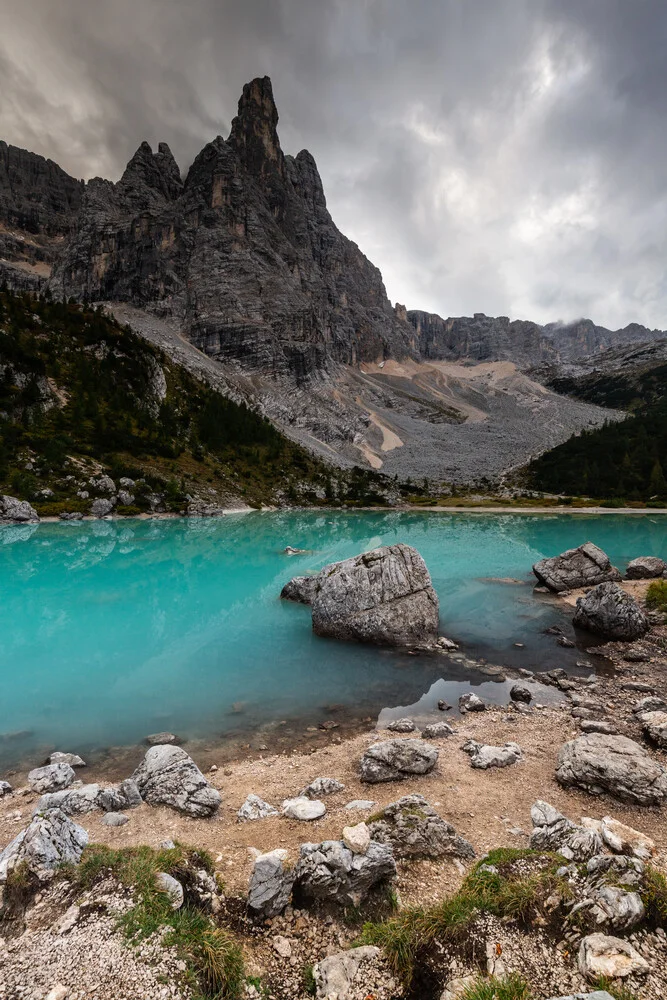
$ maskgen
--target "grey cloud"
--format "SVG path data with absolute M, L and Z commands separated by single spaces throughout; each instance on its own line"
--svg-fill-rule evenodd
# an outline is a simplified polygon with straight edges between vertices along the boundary
M 279 109 L 281 138 L 286 152 L 308 147 L 317 159 L 334 219 L 382 269 L 391 298 L 447 315 L 483 311 L 545 321 L 586 315 L 613 327 L 632 321 L 666 327 L 667 189 L 664 177 L 667 9 L 661 1 L 493 0 L 261 0 L 111 0 L 95 5 L 86 0 L 0 0 L 3 31 L 0 40 L 0 137 L 52 157 L 77 177 L 100 173 L 116 179 L 139 142 L 167 140 L 184 169 L 210 137 L 227 133 L 243 83 L 256 75 L 271 74 Z

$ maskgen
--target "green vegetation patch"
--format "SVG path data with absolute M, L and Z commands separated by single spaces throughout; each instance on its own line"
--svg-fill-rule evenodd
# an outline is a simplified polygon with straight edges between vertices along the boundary
M 466 987 L 461 995 L 460 1000 L 533 1000 L 533 995 L 528 984 L 520 975 L 511 974 L 501 980 L 495 977 L 480 977 L 477 982 Z
M 667 613 L 667 580 L 659 579 L 651 582 L 648 588 L 646 596 L 646 606 L 651 610 L 655 610 Z
M 119 918 L 119 925 L 130 944 L 138 944 L 163 927 L 170 928 L 161 940 L 166 947 L 174 947 L 187 966 L 186 978 L 197 997 L 219 1000 L 235 1000 L 242 995 L 245 979 L 243 955 L 239 944 L 230 932 L 214 923 L 210 916 L 188 901 L 188 886 L 194 870 L 203 868 L 212 874 L 214 870 L 212 859 L 206 852 L 177 844 L 174 848 L 155 850 L 145 846 L 115 850 L 105 846 L 92 844 L 86 849 L 79 866 L 64 866 L 62 875 L 70 879 L 79 890 L 89 889 L 103 878 L 112 875 L 122 885 L 132 889 L 136 904 Z M 184 887 L 187 902 L 178 910 L 173 910 L 169 897 L 156 883 L 157 872 L 166 872 L 179 880 Z
M 436 942 L 458 946 L 465 950 L 472 924 L 481 913 L 510 918 L 526 924 L 537 914 L 550 917 L 544 910 L 544 901 L 557 891 L 563 899 L 571 897 L 572 891 L 567 881 L 555 874 L 562 865 L 562 856 L 537 851 L 500 848 L 488 853 L 464 880 L 458 892 L 434 906 L 409 908 L 382 923 L 369 923 L 364 926 L 361 943 L 381 946 L 394 972 L 409 987 L 419 963 L 423 962 Z

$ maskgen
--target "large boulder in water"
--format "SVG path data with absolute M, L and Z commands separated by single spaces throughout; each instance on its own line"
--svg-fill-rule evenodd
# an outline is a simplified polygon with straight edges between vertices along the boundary
M 316 634 L 333 638 L 395 646 L 436 640 L 438 631 L 439 613 L 438 600 L 425 562 L 416 550 L 403 543 L 380 548 L 328 566 L 319 573 L 311 600 L 313 629 Z
M 79 864 L 82 853 L 88 842 L 88 835 L 85 829 L 75 823 L 59 809 L 52 809 L 44 814 L 37 814 L 30 823 L 0 854 L 0 883 L 6 881 L 8 875 L 18 864 L 25 862 L 29 870 L 41 880 L 47 879 L 53 875 L 60 865 L 67 863 Z
M 650 624 L 647 617 L 633 597 L 625 592 L 616 582 L 606 582 L 596 586 L 583 597 L 578 598 L 573 619 L 574 625 L 611 639 L 631 641 L 642 636 L 649 630 Z
M 37 522 L 41 519 L 35 510 L 29 503 L 7 495 L 0 495 L 0 521 L 21 522 Z
M 193 817 L 208 817 L 217 810 L 221 802 L 221 794 L 211 786 L 194 762 L 182 748 L 171 745 L 159 745 L 149 748 L 143 761 L 132 776 L 144 801 L 152 805 L 166 805 Z
M 559 753 L 556 775 L 558 782 L 567 787 L 577 787 L 596 795 L 606 792 L 625 802 L 640 805 L 662 805 L 667 798 L 667 772 L 663 766 L 651 758 L 641 746 L 629 738 L 596 733 L 590 733 L 563 744 Z
M 621 580 L 621 575 L 617 569 L 612 566 L 608 556 L 598 547 L 589 541 L 580 546 L 564 552 L 558 556 L 541 560 L 533 566 L 533 571 L 539 582 L 554 592 L 558 592 L 592 586 L 610 580 Z

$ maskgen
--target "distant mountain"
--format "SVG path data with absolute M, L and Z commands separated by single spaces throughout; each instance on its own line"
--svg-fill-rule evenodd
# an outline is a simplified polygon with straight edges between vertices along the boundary
M 499 476 L 584 428 L 596 427 L 615 414 L 543 389 L 540 365 L 552 365 L 548 377 L 556 378 L 558 366 L 593 356 L 607 346 L 654 340 L 659 334 L 633 326 L 612 333 L 586 320 L 564 327 L 476 315 L 446 319 L 389 303 L 379 270 L 337 229 L 330 215 L 314 158 L 304 149 L 294 157 L 282 152 L 277 132 L 278 114 L 268 76 L 245 85 L 229 135 L 206 144 L 183 177 L 167 144 L 140 145 L 117 184 L 97 178 L 85 183 L 70 177 L 51 161 L 0 142 L 0 287 L 49 292 L 56 298 L 104 304 L 108 310 L 199 376 L 202 371 L 221 393 L 256 408 L 297 444 L 340 466 L 361 465 L 396 475 L 464 482 Z M 475 362 L 490 362 L 496 368 L 471 370 Z
M 423 358 L 446 360 L 468 359 L 476 361 L 510 360 L 523 370 L 535 368 L 539 377 L 539 367 L 547 363 L 554 365 L 571 363 L 578 361 L 586 363 L 605 350 L 625 345 L 640 344 L 667 337 L 667 333 L 634 324 L 613 332 L 586 319 L 569 324 L 552 323 L 543 326 L 529 321 L 511 321 L 507 316 L 490 317 L 478 312 L 472 317 L 443 318 L 437 315 L 410 310 L 406 316 L 417 332 L 417 349 Z

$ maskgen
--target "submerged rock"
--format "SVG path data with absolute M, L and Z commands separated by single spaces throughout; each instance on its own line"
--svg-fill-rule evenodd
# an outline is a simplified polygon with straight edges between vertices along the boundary
M 295 890 L 301 898 L 334 901 L 342 905 L 358 905 L 374 887 L 395 877 L 396 867 L 391 848 L 371 840 L 365 854 L 356 854 L 349 850 L 342 841 L 326 841 L 319 844 L 307 843 L 301 846 L 300 857 L 295 870 Z
M 280 598 L 284 600 L 288 600 L 306 605 L 310 605 L 315 592 L 318 576 L 303 576 L 293 578 L 285 584 L 280 594 Z
M 464 858 L 473 858 L 476 852 L 470 843 L 458 835 L 453 827 L 439 815 L 423 796 L 416 794 L 403 797 L 385 807 L 379 815 L 368 821 L 369 830 L 373 840 L 391 845 L 396 856 L 403 857 L 431 857 L 454 856 Z
M 436 765 L 439 755 L 438 750 L 424 741 L 416 739 L 383 741 L 372 745 L 368 748 L 361 759 L 360 770 L 361 781 L 365 783 L 376 783 L 403 780 L 413 775 L 421 775 L 429 773 Z
M 423 559 L 415 549 L 402 543 L 377 549 L 326 567 L 320 572 L 312 599 L 312 625 L 315 634 L 334 638 L 393 646 L 436 641 L 438 629 L 438 599 Z
M 47 879 L 64 863 L 79 864 L 82 853 L 88 842 L 87 831 L 70 820 L 61 810 L 53 809 L 46 813 L 35 816 L 30 823 L 0 854 L 0 882 L 5 882 L 9 872 L 24 860 L 29 870 L 41 880 Z
M 217 810 L 221 802 L 221 795 L 206 779 L 189 755 L 180 747 L 159 745 L 148 749 L 143 761 L 132 776 L 144 801 L 152 805 L 165 805 L 194 817 L 208 817 Z
M 607 792 L 623 801 L 639 805 L 661 805 L 667 797 L 667 773 L 662 765 L 652 759 L 640 745 L 625 737 L 593 733 L 583 735 L 563 745 L 559 753 L 556 777 L 561 784 L 567 787 L 578 787 L 594 795 Z
M 559 592 L 595 585 L 610 580 L 620 580 L 621 576 L 618 570 L 612 566 L 608 556 L 599 548 L 590 541 L 580 546 L 564 552 L 558 556 L 541 560 L 533 566 L 533 572 L 540 583 L 552 591 Z
M 625 592 L 617 583 L 608 582 L 597 585 L 583 597 L 577 599 L 573 621 L 574 625 L 612 639 L 630 641 L 644 635 L 649 630 L 650 624 L 647 617 L 633 597 Z

